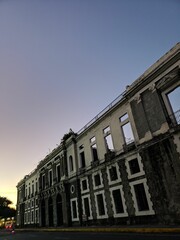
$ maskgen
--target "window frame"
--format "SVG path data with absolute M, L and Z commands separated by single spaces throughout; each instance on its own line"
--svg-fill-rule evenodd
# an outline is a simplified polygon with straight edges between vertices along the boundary
M 133 155 L 127 158 L 126 157 L 125 164 L 127 171 L 128 175 L 128 179 L 130 179 L 135 178 L 140 176 L 145 175 L 145 173 L 143 167 L 141 156 L 139 154 L 139 152 L 137 155 Z M 129 162 L 134 159 L 137 159 L 139 166 L 140 171 L 134 174 L 131 173 Z
M 102 176 L 102 172 L 100 170 L 98 171 L 97 171 L 92 174 L 93 180 L 93 188 L 94 190 L 99 189 L 104 187 L 103 182 Z M 98 173 L 100 177 L 101 184 L 97 186 L 95 184 L 95 177 Z
M 111 128 L 109 124 L 107 127 L 103 128 L 104 143 L 105 145 L 106 152 L 111 151 L 111 152 L 115 151 L 113 139 L 111 132 Z M 112 146 L 114 148 L 110 149 L 108 144 L 107 137 L 111 137 L 110 138 L 112 145 Z
M 121 182 L 122 180 L 121 179 L 121 175 L 119 170 L 119 166 L 118 163 L 114 163 L 114 164 L 107 166 L 106 173 L 107 171 L 109 185 L 110 185 Z M 117 168 L 116 169 L 118 179 L 114 180 L 111 180 L 110 171 L 110 169 L 113 167 Z
M 79 168 L 85 168 L 86 167 L 86 163 L 85 150 L 84 144 L 81 144 L 81 146 L 80 144 L 78 148 L 79 152 Z M 83 159 L 82 157 L 83 155 Z
M 128 112 L 126 112 L 119 117 L 119 121 L 121 132 L 121 133 L 123 137 L 124 144 L 128 145 L 127 146 L 135 142 L 135 136 L 132 126 L 129 116 Z M 129 124 L 130 126 L 131 131 L 133 139 L 128 142 L 127 140 L 126 142 L 125 131 L 123 129 L 124 126 L 126 125 Z M 125 117 L 127 114 L 127 118 L 123 119 L 124 115 Z
M 53 186 L 53 172 L 51 168 L 48 172 L 48 183 L 49 187 Z
M 125 203 L 125 201 L 124 192 L 122 188 L 124 187 L 121 185 L 119 186 L 115 186 L 110 188 L 109 191 L 110 189 L 111 200 L 113 211 L 113 216 L 116 217 L 127 217 L 128 215 L 127 211 L 127 207 Z M 124 212 L 122 213 L 116 213 L 116 209 L 114 200 L 113 193 L 114 190 L 119 190 L 121 195 L 122 204 Z
M 69 173 L 73 173 L 74 171 L 74 162 L 73 157 L 71 154 L 68 159 L 69 159 L 68 164 L 69 169 L 68 167 L 69 170 Z
M 137 180 L 130 183 L 130 186 L 133 200 L 134 204 L 135 212 L 135 216 L 153 215 L 155 214 L 154 210 L 153 209 L 153 204 L 151 200 L 151 195 L 150 197 L 149 189 L 147 184 L 147 180 L 145 179 L 139 179 L 141 180 Z M 134 187 L 135 185 L 139 185 L 137 184 L 143 184 L 146 196 L 149 209 L 150 210 L 147 210 L 139 211 L 138 205 L 135 192 Z
M 85 177 L 80 179 L 80 184 L 81 192 L 82 194 L 86 193 L 90 191 L 89 186 L 89 184 L 88 177 Z M 87 189 L 85 190 L 83 190 L 83 183 L 81 182 L 86 181 L 87 187 Z
M 79 221 L 79 217 L 78 204 L 77 198 L 72 198 L 71 200 L 70 198 L 71 210 L 71 218 L 72 222 Z M 73 202 L 75 202 L 76 209 L 77 217 L 74 217 L 73 212 Z
M 57 183 L 59 183 L 61 179 L 61 167 L 59 162 L 56 166 L 56 175 Z M 58 169 L 59 167 L 59 171 Z
M 174 113 L 173 107 L 169 98 L 168 95 L 173 92 L 176 88 L 180 87 L 180 85 L 177 81 L 177 83 L 172 85 L 173 86 L 166 88 L 168 89 L 162 90 L 162 93 L 161 94 L 166 110 L 169 118 L 171 115 L 173 119 L 170 120 L 175 123 L 177 122 L 177 121 L 176 117 L 174 115 L 175 111 Z
M 102 190 L 94 193 L 95 197 L 95 202 L 97 217 L 97 219 L 104 219 L 108 218 L 106 204 L 104 192 L 104 190 Z M 104 207 L 105 214 L 103 215 L 99 215 L 99 211 L 97 197 L 98 195 L 102 195 L 102 196 Z
M 84 199 L 87 198 L 88 198 L 89 206 L 90 216 L 86 216 L 88 217 L 88 220 L 92 220 L 93 219 L 92 215 L 92 211 L 91 206 L 92 206 L 91 201 L 90 194 L 89 194 L 82 196 L 82 209 L 84 216 L 85 214 L 85 208 Z

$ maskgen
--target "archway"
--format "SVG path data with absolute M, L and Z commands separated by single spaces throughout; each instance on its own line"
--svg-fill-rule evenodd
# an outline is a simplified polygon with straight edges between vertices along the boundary
M 58 194 L 56 199 L 56 203 L 57 209 L 56 207 L 57 211 L 57 226 L 59 226 L 63 225 L 63 215 L 62 202 L 62 198 L 60 194 Z

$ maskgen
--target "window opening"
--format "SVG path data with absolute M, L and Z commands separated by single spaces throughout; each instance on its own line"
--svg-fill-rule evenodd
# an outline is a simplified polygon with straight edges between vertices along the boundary
M 112 166 L 109 170 L 110 176 L 110 180 L 113 181 L 117 180 L 118 178 L 116 166 Z
M 42 189 L 45 189 L 45 175 L 42 175 Z
M 94 143 L 96 140 L 95 136 L 90 139 L 90 143 Z
M 94 176 L 95 186 L 100 186 L 101 184 L 100 174 L 97 174 Z
M 57 176 L 57 180 L 59 183 L 61 178 L 60 173 L 60 165 L 61 164 L 57 165 L 56 170 Z
M 173 90 L 173 91 L 168 94 L 168 96 L 173 112 L 177 112 L 175 111 L 179 110 L 179 104 L 180 92 L 180 88 L 178 85 L 178 87 Z
M 84 205 L 85 215 L 88 217 L 90 217 L 90 211 L 89 202 L 89 198 L 87 197 L 85 198 L 84 199 Z
M 52 186 L 52 170 L 50 170 L 49 173 L 49 186 Z
M 180 124 L 180 113 L 179 102 L 180 92 L 180 88 L 179 86 L 167 95 L 169 100 L 169 102 L 171 106 L 173 114 L 170 116 L 172 121 L 173 121 L 174 124 Z
M 76 201 L 72 201 L 72 208 L 73 218 L 77 218 L 77 212 L 76 205 Z
M 134 138 L 132 130 L 130 123 L 129 121 L 127 124 L 126 122 L 126 124 L 122 126 L 123 133 L 124 135 L 124 139 L 126 144 L 130 144 L 130 143 L 134 142 Z
M 120 189 L 115 189 L 117 190 L 113 190 L 112 193 L 113 198 L 116 212 L 116 214 L 120 213 L 124 213 L 124 210 L 122 200 Z
M 132 175 L 137 173 L 140 172 L 140 169 L 137 157 L 136 159 L 133 159 L 129 161 L 129 165 L 130 171 Z
M 99 216 L 105 215 L 105 210 L 104 206 L 103 195 L 101 194 L 97 194 L 97 202 L 99 214 Z
M 91 147 L 92 154 L 93 160 L 94 161 L 98 161 L 98 156 L 97 149 L 97 145 L 95 144 L 94 143 Z
M 74 169 L 73 164 L 73 157 L 71 155 L 69 158 L 69 165 L 70 171 L 71 173 Z
M 82 145 L 79 147 L 80 153 L 80 162 L 81 168 L 84 168 L 85 166 L 85 158 L 84 149 L 84 145 Z
M 134 185 L 134 187 L 136 198 L 139 211 L 142 211 L 149 210 L 148 202 L 147 199 L 144 187 L 144 184 L 143 183 L 139 183 L 141 184 Z
M 87 180 L 86 179 L 82 181 L 82 187 L 83 191 L 87 190 Z
M 127 113 L 125 114 L 121 117 L 120 118 L 120 122 L 122 122 L 128 119 L 128 114 Z
M 109 151 L 113 151 L 114 150 L 113 141 L 112 143 L 112 138 L 111 134 L 107 135 L 105 138 L 106 150 Z

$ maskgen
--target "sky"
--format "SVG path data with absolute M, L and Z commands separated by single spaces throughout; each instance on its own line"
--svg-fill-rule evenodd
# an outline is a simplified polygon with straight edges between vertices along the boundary
M 77 132 L 118 96 L 149 67 L 176 44 L 180 39 L 179 25 L 180 21 L 180 0 L 174 0 L 49 0 L 0 0 L 0 171 L 0 196 L 6 197 L 16 204 L 16 185 L 22 178 L 36 168 L 37 164 L 41 160 L 59 144 L 64 134 L 68 132 L 70 128 L 75 132 Z

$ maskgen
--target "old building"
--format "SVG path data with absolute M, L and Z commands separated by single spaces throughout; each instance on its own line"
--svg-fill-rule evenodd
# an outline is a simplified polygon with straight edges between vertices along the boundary
M 17 226 L 76 226 L 86 224 L 90 225 L 135 224 L 155 223 L 164 224 L 175 224 L 180 222 L 180 112 L 179 108 L 180 98 L 180 43 L 178 43 L 143 74 L 106 108 L 77 133 L 71 131 L 64 135 L 60 145 L 44 158 L 33 172 L 20 181 L 17 186 L 18 193 L 17 212 Z

